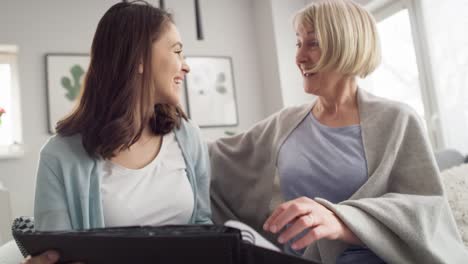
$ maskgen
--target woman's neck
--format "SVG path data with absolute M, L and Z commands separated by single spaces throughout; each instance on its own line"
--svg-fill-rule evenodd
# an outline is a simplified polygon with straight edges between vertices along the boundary
M 331 88 L 327 90 L 328 92 L 318 96 L 318 98 L 314 108 L 316 114 L 325 115 L 329 115 L 333 116 L 339 114 L 340 112 L 347 111 L 351 109 L 357 108 L 357 100 L 356 96 L 357 92 L 357 84 L 355 78 L 346 78 L 337 83 Z
M 355 79 L 348 79 L 339 83 L 331 89 L 326 89 L 330 92 L 326 94 L 319 95 L 317 101 L 312 109 L 312 113 L 319 122 L 330 127 L 339 127 L 353 125 L 360 123 L 357 100 L 357 85 Z
M 159 153 L 162 143 L 162 135 L 156 135 L 152 132 L 149 126 L 144 129 L 140 138 L 132 145 L 127 149 L 122 150 L 115 154 L 117 155 L 111 159 L 111 161 L 127 168 L 134 169 L 138 169 L 143 167 L 150 163 Z

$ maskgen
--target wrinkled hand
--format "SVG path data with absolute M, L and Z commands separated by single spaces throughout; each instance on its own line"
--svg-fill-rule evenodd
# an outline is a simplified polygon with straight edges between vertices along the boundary
M 363 244 L 346 225 L 331 211 L 324 206 L 309 198 L 305 197 L 301 197 L 284 203 L 278 206 L 264 224 L 264 230 L 276 233 L 283 229 L 287 224 L 291 224 L 286 230 L 282 232 L 278 239 L 279 243 L 284 243 L 290 240 L 305 230 L 309 230 L 302 238 L 294 242 L 291 247 L 296 250 L 301 249 L 320 239 L 339 240 L 352 244 Z
M 57 262 L 59 258 L 59 254 L 57 252 L 53 251 L 46 251 L 40 255 L 33 257 L 29 256 L 24 260 L 23 264 L 52 264 Z
M 59 254 L 55 251 L 47 251 L 39 255 L 34 257 L 28 256 L 23 262 L 23 264 L 52 264 L 56 263 L 59 259 Z M 73 264 L 81 264 L 77 262 Z

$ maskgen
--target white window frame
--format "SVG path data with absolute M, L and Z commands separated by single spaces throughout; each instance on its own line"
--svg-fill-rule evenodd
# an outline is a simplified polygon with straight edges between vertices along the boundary
M 431 73 L 432 73 L 431 63 L 427 43 L 427 37 L 425 33 L 422 10 L 419 0 L 372 0 L 364 7 L 371 12 L 377 21 L 380 21 L 403 9 L 407 9 L 409 14 L 415 52 L 421 90 L 421 95 L 424 107 L 425 121 L 428 131 L 429 138 L 434 149 L 436 150 L 445 148 L 446 144 L 444 138 L 440 116 L 440 112 L 438 103 L 436 99 L 436 91 L 434 85 L 434 80 Z
M 20 90 L 18 70 L 17 53 L 18 55 L 18 47 L 13 45 L 0 45 L 0 62 L 10 64 L 11 70 L 11 83 L 12 89 L 11 93 L 12 97 L 12 111 L 9 111 L 9 114 L 12 114 L 13 126 L 13 142 L 9 145 L 0 145 L 0 159 L 4 159 L 19 158 L 24 156 L 24 149 L 22 135 L 22 125 L 20 97 Z

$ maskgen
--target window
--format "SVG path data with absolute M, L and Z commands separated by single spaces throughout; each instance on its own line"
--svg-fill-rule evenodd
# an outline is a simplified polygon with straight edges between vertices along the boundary
M 423 103 L 421 95 L 421 89 L 419 79 L 419 75 L 411 32 L 411 27 L 407 8 L 403 9 L 381 21 L 377 25 L 380 37 L 382 50 L 382 61 L 378 69 L 367 78 L 359 81 L 365 89 L 377 95 L 394 100 L 403 102 L 415 109 L 423 120 L 425 116 Z
M 22 152 L 21 144 L 22 140 L 21 122 L 20 103 L 20 96 L 18 80 L 17 61 L 17 48 L 14 46 L 4 46 L 0 45 L 0 107 L 5 111 L 0 117 L 0 158 L 8 158 L 21 156 Z
M 435 97 L 430 65 L 425 34 L 421 22 L 421 16 L 415 1 L 407 0 L 383 0 L 381 1 L 367 1 L 366 8 L 376 17 L 378 30 L 381 42 L 382 54 L 382 62 L 379 68 L 365 79 L 358 82 L 361 87 L 377 95 L 408 104 L 418 113 L 426 127 L 432 145 L 436 150 L 444 146 L 439 116 L 439 107 Z
M 468 1 L 464 0 L 446 0 L 442 1 L 415 1 L 415 11 L 419 11 L 421 15 L 419 17 L 424 30 L 419 31 L 425 33 L 424 43 L 426 43 L 427 57 L 431 60 L 426 64 L 432 73 L 432 77 L 433 97 L 437 104 L 443 145 L 442 148 L 451 148 L 456 149 L 466 154 L 468 153 L 468 75 L 468 36 L 465 32 L 468 27 Z

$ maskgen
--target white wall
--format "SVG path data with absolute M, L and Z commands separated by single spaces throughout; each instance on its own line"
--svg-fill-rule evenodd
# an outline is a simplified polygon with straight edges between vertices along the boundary
M 275 39 L 274 19 L 273 15 L 272 0 L 253 0 L 254 4 L 254 13 L 257 45 L 254 47 L 257 51 L 259 55 L 260 68 L 263 86 L 263 96 L 265 100 L 264 109 L 265 114 L 271 114 L 282 108 L 284 104 L 282 97 L 280 75 L 279 70 L 277 49 Z
M 48 129 L 44 54 L 49 53 L 88 53 L 98 20 L 110 6 L 119 1 L 113 0 L 88 0 L 72 1 L 54 0 L 32 1 L 20 0 L 16 1 L 0 0 L 0 44 L 13 44 L 19 46 L 19 68 L 22 99 L 23 135 L 26 153 L 22 158 L 11 160 L 0 160 L 0 181 L 10 190 L 11 196 L 13 216 L 32 215 L 36 168 L 39 150 L 49 136 Z M 210 0 L 200 1 L 205 35 L 205 41 L 197 41 L 195 35 L 195 25 L 193 0 L 171 0 L 166 2 L 167 7 L 173 10 L 177 24 L 181 33 L 187 55 L 219 55 L 232 56 L 238 102 L 240 125 L 234 128 L 203 130 L 208 138 L 215 138 L 223 134 L 225 130 L 243 130 L 264 117 L 264 103 L 256 46 L 256 34 L 253 27 L 254 21 L 253 7 L 251 0 Z
M 204 136 L 210 141 L 223 135 L 225 131 L 239 132 L 244 130 L 265 117 L 261 75 L 256 44 L 256 35 L 254 18 L 253 1 L 249 0 L 205 0 L 200 1 L 200 5 L 204 37 L 204 41 L 196 41 L 194 8 L 192 0 L 166 0 L 167 8 L 174 10 L 176 23 L 180 29 L 184 42 L 184 48 L 186 55 L 198 55 L 231 56 L 234 70 L 236 94 L 238 105 L 239 123 L 238 127 L 212 128 L 203 129 Z
M 275 36 L 275 42 L 277 49 L 277 53 L 280 77 L 281 89 L 284 106 L 291 106 L 300 104 L 310 102 L 313 96 L 305 93 L 303 89 L 303 79 L 295 63 L 296 45 L 296 37 L 292 21 L 294 14 L 299 10 L 306 6 L 309 1 L 303 0 L 288 1 L 280 0 L 272 0 Z
M 68 53 L 72 52 L 83 53 L 88 52 L 93 34 L 99 18 L 113 1 L 84 1 L 76 2 L 55 0 L 41 1 L 18 1 L 0 0 L 0 43 L 19 45 L 19 58 L 18 63 L 22 101 L 22 112 L 23 136 L 26 152 L 23 158 L 11 160 L 0 160 L 0 179 L 9 190 L 11 197 L 13 216 L 26 215 L 31 215 L 34 188 L 35 172 L 39 149 L 50 135 L 48 134 L 46 97 L 44 53 L 61 52 Z
M 309 3 L 309 0 L 296 0 L 292 1 L 276 0 L 254 0 L 255 14 L 257 33 L 257 41 L 264 87 L 265 109 L 265 114 L 271 114 L 284 107 L 300 104 L 310 101 L 313 97 L 304 93 L 302 79 L 300 73 L 295 64 L 296 40 L 295 33 L 292 22 L 293 15 Z

